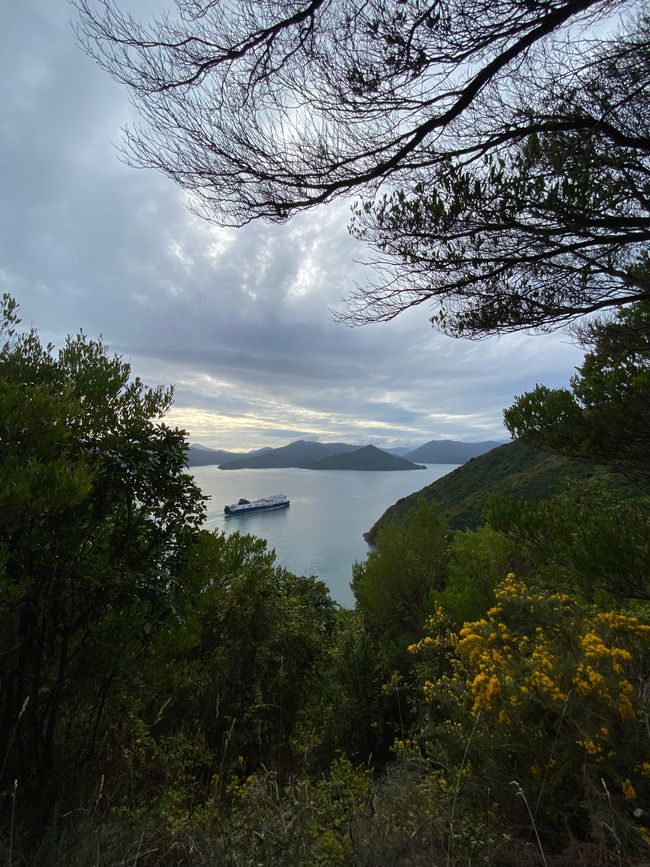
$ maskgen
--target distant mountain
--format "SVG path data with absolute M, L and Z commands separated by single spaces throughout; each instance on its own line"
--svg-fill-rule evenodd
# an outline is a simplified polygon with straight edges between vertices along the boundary
M 358 450 L 359 446 L 340 443 L 323 443 L 311 441 L 299 440 L 282 447 L 268 450 L 261 454 L 242 456 L 219 465 L 221 470 L 230 470 L 248 468 L 277 468 L 304 467 L 308 464 L 312 464 L 326 457 L 344 452 Z
M 361 450 L 361 446 L 343 443 L 326 443 L 304 440 L 298 440 L 278 448 L 265 448 L 245 453 L 213 449 L 192 444 L 189 453 L 189 466 L 217 465 L 222 469 L 234 470 L 247 468 L 256 469 L 301 467 L 315 468 L 315 464 L 325 459 Z M 439 463 L 462 464 L 474 457 L 492 449 L 501 444 L 494 442 L 465 443 L 448 440 L 437 441 L 433 440 L 414 450 L 403 447 L 382 450 L 372 446 L 364 446 L 385 455 L 397 458 L 404 458 L 411 466 L 366 467 L 370 469 L 400 469 L 413 468 L 416 463 Z M 366 458 L 360 457 L 362 462 L 374 463 L 377 455 L 369 451 Z M 352 467 L 337 465 L 328 468 L 344 469 Z
M 190 444 L 188 452 L 188 464 L 190 467 L 194 466 L 217 465 L 226 461 L 233 460 L 240 456 L 239 454 L 222 450 L 218 450 L 194 444 Z
M 406 452 L 403 456 L 410 461 L 429 463 L 462 464 L 469 460 L 504 444 L 503 442 L 489 441 L 470 443 L 448 440 L 432 440 L 414 450 Z
M 534 501 L 539 501 L 560 493 L 569 482 L 603 476 L 603 470 L 581 461 L 572 460 L 546 451 L 540 451 L 517 441 L 496 448 L 470 461 L 417 492 L 399 500 L 384 513 L 365 536 L 368 542 L 375 541 L 379 529 L 385 522 L 406 523 L 409 513 L 420 497 L 437 502 L 443 515 L 453 529 L 475 528 L 480 524 L 482 512 L 488 501 L 496 495 L 506 495 Z
M 316 462 L 305 465 L 305 468 L 320 470 L 356 470 L 373 471 L 425 469 L 399 456 L 392 455 L 372 445 L 367 446 L 343 453 L 335 454 L 321 459 Z
M 188 466 L 218 465 L 225 462 L 252 456 L 260 455 L 273 450 L 268 447 L 266 447 L 248 452 L 232 452 L 224 450 L 213 449 L 208 447 L 197 444 L 190 444 L 188 454 Z

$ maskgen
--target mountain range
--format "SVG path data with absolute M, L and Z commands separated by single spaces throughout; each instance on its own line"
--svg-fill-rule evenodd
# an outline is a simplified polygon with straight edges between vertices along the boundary
M 418 469 L 419 466 L 401 457 L 390 454 L 371 445 L 363 447 L 341 443 L 327 443 L 299 440 L 285 446 L 259 454 L 243 456 L 218 465 L 221 470 L 233 470 L 247 468 L 288 468 L 293 467 L 324 470 L 395 470 Z
M 220 464 L 220 469 L 226 469 L 230 470 L 246 468 L 277 468 L 304 467 L 327 457 L 357 450 L 360 446 L 341 443 L 326 443 L 298 440 L 287 445 L 256 454 L 252 453 L 240 456 Z
M 461 464 L 500 445 L 500 443 L 489 441 L 474 443 L 466 443 L 449 440 L 431 440 L 413 451 L 403 447 L 387 449 L 380 449 L 374 446 L 362 446 L 343 443 L 324 443 L 313 441 L 299 440 L 278 448 L 265 448 L 245 453 L 240 453 L 214 449 L 194 444 L 190 445 L 188 456 L 188 466 L 218 465 L 221 469 L 236 469 L 251 468 L 256 469 L 296 467 L 318 469 L 415 469 L 417 462 Z M 356 454 L 354 458 L 344 459 L 345 455 Z M 397 462 L 390 460 L 386 458 L 395 458 Z
M 462 464 L 503 444 L 502 442 L 488 441 L 469 443 L 447 440 L 432 440 L 414 450 L 406 452 L 403 456 L 410 461 L 420 461 L 426 463 L 439 463 Z
M 235 460 L 245 455 L 251 456 L 273 450 L 268 447 L 246 453 L 240 453 L 214 449 L 196 444 L 190 444 L 188 452 L 188 466 L 218 465 L 225 462 Z

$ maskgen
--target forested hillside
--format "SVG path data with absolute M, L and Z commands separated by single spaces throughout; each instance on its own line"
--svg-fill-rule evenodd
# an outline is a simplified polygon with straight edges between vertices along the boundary
M 339 610 L 318 578 L 288 573 L 257 538 L 206 531 L 203 497 L 186 471 L 187 437 L 164 423 L 172 390 L 146 387 L 123 360 L 80 332 L 57 351 L 20 326 L 13 298 L 3 296 L 0 317 L 0 860 L 11 867 L 276 867 L 648 867 L 650 850 L 650 21 L 647 5 L 616 0 L 442 0 L 184 0 L 145 21 L 114 0 L 74 0 L 77 39 L 128 93 L 139 118 L 126 132 L 122 153 L 131 164 L 160 171 L 187 192 L 194 213 L 231 228 L 262 218 L 276 222 L 353 195 L 350 230 L 366 249 L 372 276 L 347 288 L 347 307 L 334 315 L 350 323 L 387 322 L 418 307 L 438 331 L 461 339 L 537 331 L 543 379 L 544 333 L 569 325 L 585 357 L 565 389 L 529 383 L 503 415 L 515 443 L 469 463 L 414 503 L 400 504 L 376 531 L 375 550 L 353 568 L 354 609 Z M 241 262 L 250 322 L 282 340 L 282 307 L 264 307 L 246 271 L 260 261 L 259 290 L 302 294 L 303 268 L 278 287 L 272 258 Z M 287 346 L 281 370 L 302 380 L 303 394 L 331 383 Z M 415 362 L 408 368 L 421 383 L 447 372 L 463 405 L 462 365 L 423 370 Z M 228 350 L 255 351 L 247 332 L 233 329 Z M 276 451 L 245 466 L 288 466 L 288 454 Z M 266 382 L 270 402 L 284 400 L 278 369 Z M 369 364 L 364 370 L 390 396 L 394 383 Z M 492 362 L 476 372 L 470 395 L 494 374 Z M 285 257 L 304 244 L 303 226 L 286 240 Z M 344 382 L 354 355 L 343 353 L 333 371 Z M 328 456 L 308 443 L 290 447 L 313 460 Z M 438 409 L 416 403 L 406 417 L 417 420 Z M 228 280 L 222 296 L 226 323 L 234 297 Z M 291 260 L 321 271 L 315 255 Z M 309 309 L 321 308 L 317 292 L 305 292 Z M 36 61 L 30 84 L 47 82 Z M 362 388 L 353 391 L 360 407 L 371 406 Z
M 471 514 L 488 492 L 517 492 L 493 499 L 477 529 L 453 530 L 434 499 L 422 498 L 396 522 L 385 520 L 377 532 L 377 549 L 353 569 L 354 610 L 337 610 L 322 582 L 279 568 L 262 540 L 204 531 L 202 498 L 185 469 L 187 443 L 182 432 L 164 425 L 170 392 L 145 388 L 124 362 L 81 334 L 57 352 L 20 328 L 13 299 L 4 296 L 0 366 L 0 682 L 2 686 L 0 793 L 0 854 L 7 865 L 345 865 L 646 865 L 650 841 L 645 809 L 650 793 L 647 732 L 650 624 L 650 500 L 606 483 L 593 470 L 586 451 L 597 451 L 595 436 L 561 442 L 582 451 L 580 468 L 565 487 L 572 463 L 515 442 L 475 461 L 448 477 L 463 501 L 458 514 Z M 647 307 L 620 313 L 615 327 L 629 335 L 624 369 L 605 356 L 611 323 L 592 326 L 592 348 L 573 383 L 575 394 L 608 377 L 613 385 L 601 407 L 608 420 L 614 390 L 622 402 L 647 396 Z M 525 394 L 507 415 L 528 439 L 536 439 L 527 422 L 541 417 L 538 392 L 533 416 Z M 588 409 L 576 402 L 576 422 L 603 430 L 597 398 Z M 629 482 L 644 487 L 639 460 L 623 443 L 613 462 L 626 455 Z M 556 398 L 546 392 L 545 438 L 553 433 Z M 462 478 L 479 475 L 463 491 Z
M 606 472 L 589 461 L 572 459 L 544 449 L 535 448 L 518 441 L 500 446 L 460 467 L 417 492 L 399 500 L 384 513 L 367 533 L 368 540 L 374 542 L 381 526 L 388 522 L 405 525 L 409 514 L 421 498 L 435 502 L 452 529 L 474 529 L 480 525 L 483 512 L 489 501 L 499 494 L 536 501 L 558 494 L 577 481 L 604 477 Z M 621 485 L 622 481 L 608 477 L 611 483 Z

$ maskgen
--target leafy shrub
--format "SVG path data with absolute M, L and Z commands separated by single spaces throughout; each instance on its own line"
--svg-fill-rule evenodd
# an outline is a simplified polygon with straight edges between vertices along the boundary
M 646 803 L 650 793 L 649 737 L 647 731 L 650 627 L 634 616 L 578 603 L 565 594 L 534 591 L 510 573 L 495 590 L 496 604 L 482 619 L 466 623 L 458 632 L 451 627 L 441 609 L 429 620 L 426 635 L 409 649 L 417 659 L 421 720 L 420 735 L 430 758 L 445 752 L 445 760 L 469 770 L 468 785 L 481 787 L 504 810 L 512 810 L 512 780 L 516 780 L 545 839 L 561 849 L 571 837 L 586 840 L 601 837 L 604 845 L 627 853 L 637 851 L 650 839 L 643 822 L 634 823 L 634 809 Z M 523 827 L 529 824 L 528 807 L 512 811 Z

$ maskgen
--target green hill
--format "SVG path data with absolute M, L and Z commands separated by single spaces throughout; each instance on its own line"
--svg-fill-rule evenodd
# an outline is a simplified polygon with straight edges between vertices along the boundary
M 513 442 L 501 446 L 468 462 L 420 491 L 401 499 L 387 509 L 366 535 L 368 542 L 373 542 L 382 523 L 389 521 L 404 523 L 410 510 L 420 496 L 436 501 L 450 526 L 455 529 L 476 528 L 480 523 L 482 511 L 489 500 L 496 495 L 507 495 L 538 501 L 559 493 L 572 481 L 589 478 L 603 472 L 592 465 L 534 449 L 520 442 Z
M 305 468 L 321 470 L 355 470 L 372 471 L 411 470 L 424 468 L 403 458 L 388 453 L 372 445 L 368 445 L 350 452 L 342 453 L 329 456 L 310 464 L 306 464 Z

